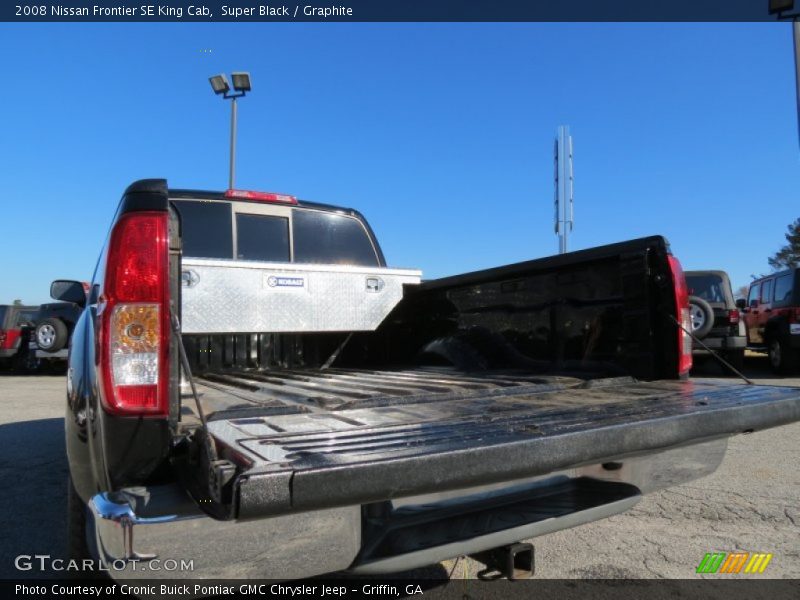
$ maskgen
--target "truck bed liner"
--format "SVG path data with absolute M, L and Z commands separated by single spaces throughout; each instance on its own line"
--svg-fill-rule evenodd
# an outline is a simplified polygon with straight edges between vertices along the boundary
M 274 404 L 277 400 L 287 406 L 302 407 L 304 412 L 335 411 L 381 406 L 424 403 L 478 396 L 485 397 L 513 394 L 528 391 L 547 391 L 584 385 L 584 379 L 562 375 L 535 375 L 511 371 L 465 374 L 446 368 L 428 368 L 408 370 L 382 371 L 359 369 L 295 370 L 228 370 L 201 374 L 200 381 L 206 389 L 206 402 L 215 402 L 207 407 L 207 412 L 232 403 L 226 393 L 253 405 Z M 219 393 L 210 393 L 211 388 Z
M 514 479 L 763 428 L 772 427 L 800 419 L 800 389 L 691 381 L 638 382 L 628 378 L 586 381 L 577 377 L 525 375 L 508 371 L 460 374 L 452 369 L 357 371 L 335 369 L 328 372 L 211 373 L 203 376 L 200 387 L 206 405 L 220 407 L 207 427 L 219 446 L 248 466 L 237 482 L 240 518 L 368 502 Z M 338 386 L 356 374 L 347 390 Z

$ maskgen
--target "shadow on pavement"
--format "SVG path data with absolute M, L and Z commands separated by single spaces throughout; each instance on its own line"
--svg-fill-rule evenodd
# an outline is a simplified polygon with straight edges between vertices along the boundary
M 694 365 L 690 374 L 695 377 L 721 377 L 738 378 L 712 356 L 705 356 L 701 357 L 695 356 L 693 359 Z M 771 371 L 766 355 L 759 355 L 745 356 L 744 368 L 742 372 L 748 377 L 755 378 L 776 378 L 780 377 Z
M 18 555 L 48 554 L 54 558 L 64 558 L 66 551 L 66 483 L 68 470 L 64 442 L 64 423 L 62 417 L 0 424 L 0 473 L 5 488 L 0 497 L 0 559 L 0 578 L 54 576 L 50 574 L 31 571 L 21 572 L 15 569 L 14 560 Z

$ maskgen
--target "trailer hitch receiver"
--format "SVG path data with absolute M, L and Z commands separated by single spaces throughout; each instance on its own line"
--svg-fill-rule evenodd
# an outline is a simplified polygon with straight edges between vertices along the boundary
M 510 580 L 529 579 L 535 572 L 534 547 L 529 543 L 515 543 L 503 546 L 473 555 L 473 558 L 486 565 L 486 569 L 479 573 L 478 577 L 482 579 L 497 579 L 505 577 Z

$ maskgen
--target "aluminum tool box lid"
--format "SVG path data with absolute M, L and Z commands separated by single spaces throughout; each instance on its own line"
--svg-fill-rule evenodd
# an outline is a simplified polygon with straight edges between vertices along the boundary
M 376 329 L 403 297 L 403 286 L 419 284 L 422 272 L 418 270 L 339 265 L 325 265 L 190 258 L 182 260 L 182 332 L 189 334 L 258 332 L 307 332 L 370 331 Z

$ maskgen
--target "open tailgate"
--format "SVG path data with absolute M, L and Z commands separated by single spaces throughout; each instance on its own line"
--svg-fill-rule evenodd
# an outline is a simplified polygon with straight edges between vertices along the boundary
M 569 385 L 521 385 L 494 391 L 476 390 L 453 397 L 419 396 L 392 403 L 373 403 L 368 407 L 352 401 L 324 411 L 286 410 L 266 404 L 261 413 L 212 419 L 207 428 L 225 454 L 237 456 L 249 465 L 236 480 L 239 519 L 370 502 L 511 480 L 559 470 L 781 425 L 800 420 L 800 388 L 704 382 L 700 380 L 643 383 L 624 378 Z

